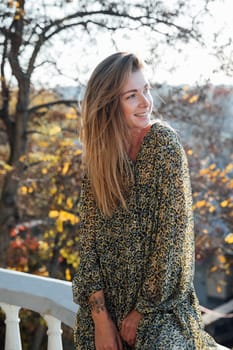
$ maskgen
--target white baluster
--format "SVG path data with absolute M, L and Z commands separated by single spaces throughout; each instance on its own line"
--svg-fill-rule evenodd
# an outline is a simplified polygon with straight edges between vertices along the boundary
M 5 323 L 6 325 L 5 346 L 5 350 L 22 350 L 21 340 L 20 335 L 19 324 L 20 318 L 19 320 L 18 314 L 20 307 L 3 303 L 1 303 L 0 306 L 2 308 L 6 315 Z
M 45 315 L 44 318 L 46 320 L 48 327 L 48 332 L 47 330 L 48 338 L 48 350 L 63 350 L 61 334 L 62 334 L 61 325 L 61 321 L 50 315 Z

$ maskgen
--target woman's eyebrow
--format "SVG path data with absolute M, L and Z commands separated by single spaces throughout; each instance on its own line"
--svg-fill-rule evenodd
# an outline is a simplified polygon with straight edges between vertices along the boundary
M 129 90 L 125 92 L 124 92 L 121 94 L 122 96 L 129 93 L 135 92 L 139 91 L 136 89 L 133 89 Z
M 137 89 L 130 89 L 132 90 L 128 90 L 122 93 L 121 96 L 122 96 L 129 93 L 136 92 L 139 90 Z M 143 88 L 146 88 L 151 86 L 147 83 L 146 83 Z

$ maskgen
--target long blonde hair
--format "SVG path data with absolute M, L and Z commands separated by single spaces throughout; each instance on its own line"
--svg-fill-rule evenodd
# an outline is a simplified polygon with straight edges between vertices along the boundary
M 130 74 L 142 68 L 144 64 L 138 57 L 130 53 L 120 52 L 112 55 L 103 60 L 94 70 L 88 82 L 82 105 L 82 111 L 81 116 L 82 124 L 81 137 L 83 145 L 83 163 L 91 184 L 97 205 L 104 215 L 111 217 L 115 209 L 120 205 L 127 209 L 125 198 L 132 173 L 126 151 L 127 140 L 129 142 L 129 131 L 124 120 L 124 117 L 120 107 L 120 95 L 123 86 L 128 79 Z

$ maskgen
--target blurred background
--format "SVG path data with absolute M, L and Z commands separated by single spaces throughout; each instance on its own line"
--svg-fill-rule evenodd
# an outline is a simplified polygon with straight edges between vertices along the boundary
M 211 315 L 212 310 L 231 301 L 233 297 L 233 92 L 232 78 L 233 72 L 232 18 L 233 0 L 127 0 L 106 1 L 98 0 L 38 0 L 34 2 L 27 0 L 2 0 L 0 4 L 0 67 L 1 71 L 0 104 L 0 267 L 32 274 L 70 281 L 79 265 L 79 214 L 77 210 L 80 188 L 82 151 L 79 139 L 80 121 L 80 105 L 87 80 L 94 67 L 106 56 L 117 51 L 130 51 L 139 54 L 145 61 L 154 99 L 154 116 L 168 121 L 178 132 L 188 157 L 193 193 L 193 207 L 195 219 L 196 265 L 195 285 L 203 313 Z M 23 350 L 46 349 L 46 323 L 39 315 L 29 310 L 20 310 L 20 325 Z M 229 347 L 233 346 L 233 318 L 225 314 L 233 312 L 233 307 L 205 326 L 218 342 Z M 63 324 L 63 349 L 72 349 L 72 330 Z M 5 325 L 5 315 L 0 310 L 0 349 L 4 349 Z

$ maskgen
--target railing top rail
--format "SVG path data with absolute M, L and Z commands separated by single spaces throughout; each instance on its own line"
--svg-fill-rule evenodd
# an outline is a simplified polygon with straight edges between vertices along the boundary
M 71 286 L 71 282 L 56 279 L 52 278 L 39 276 L 26 273 L 0 268 L 0 302 L 21 306 L 21 307 L 33 310 L 42 314 L 49 314 L 59 319 L 64 323 L 73 328 L 76 313 L 79 306 L 73 302 Z

